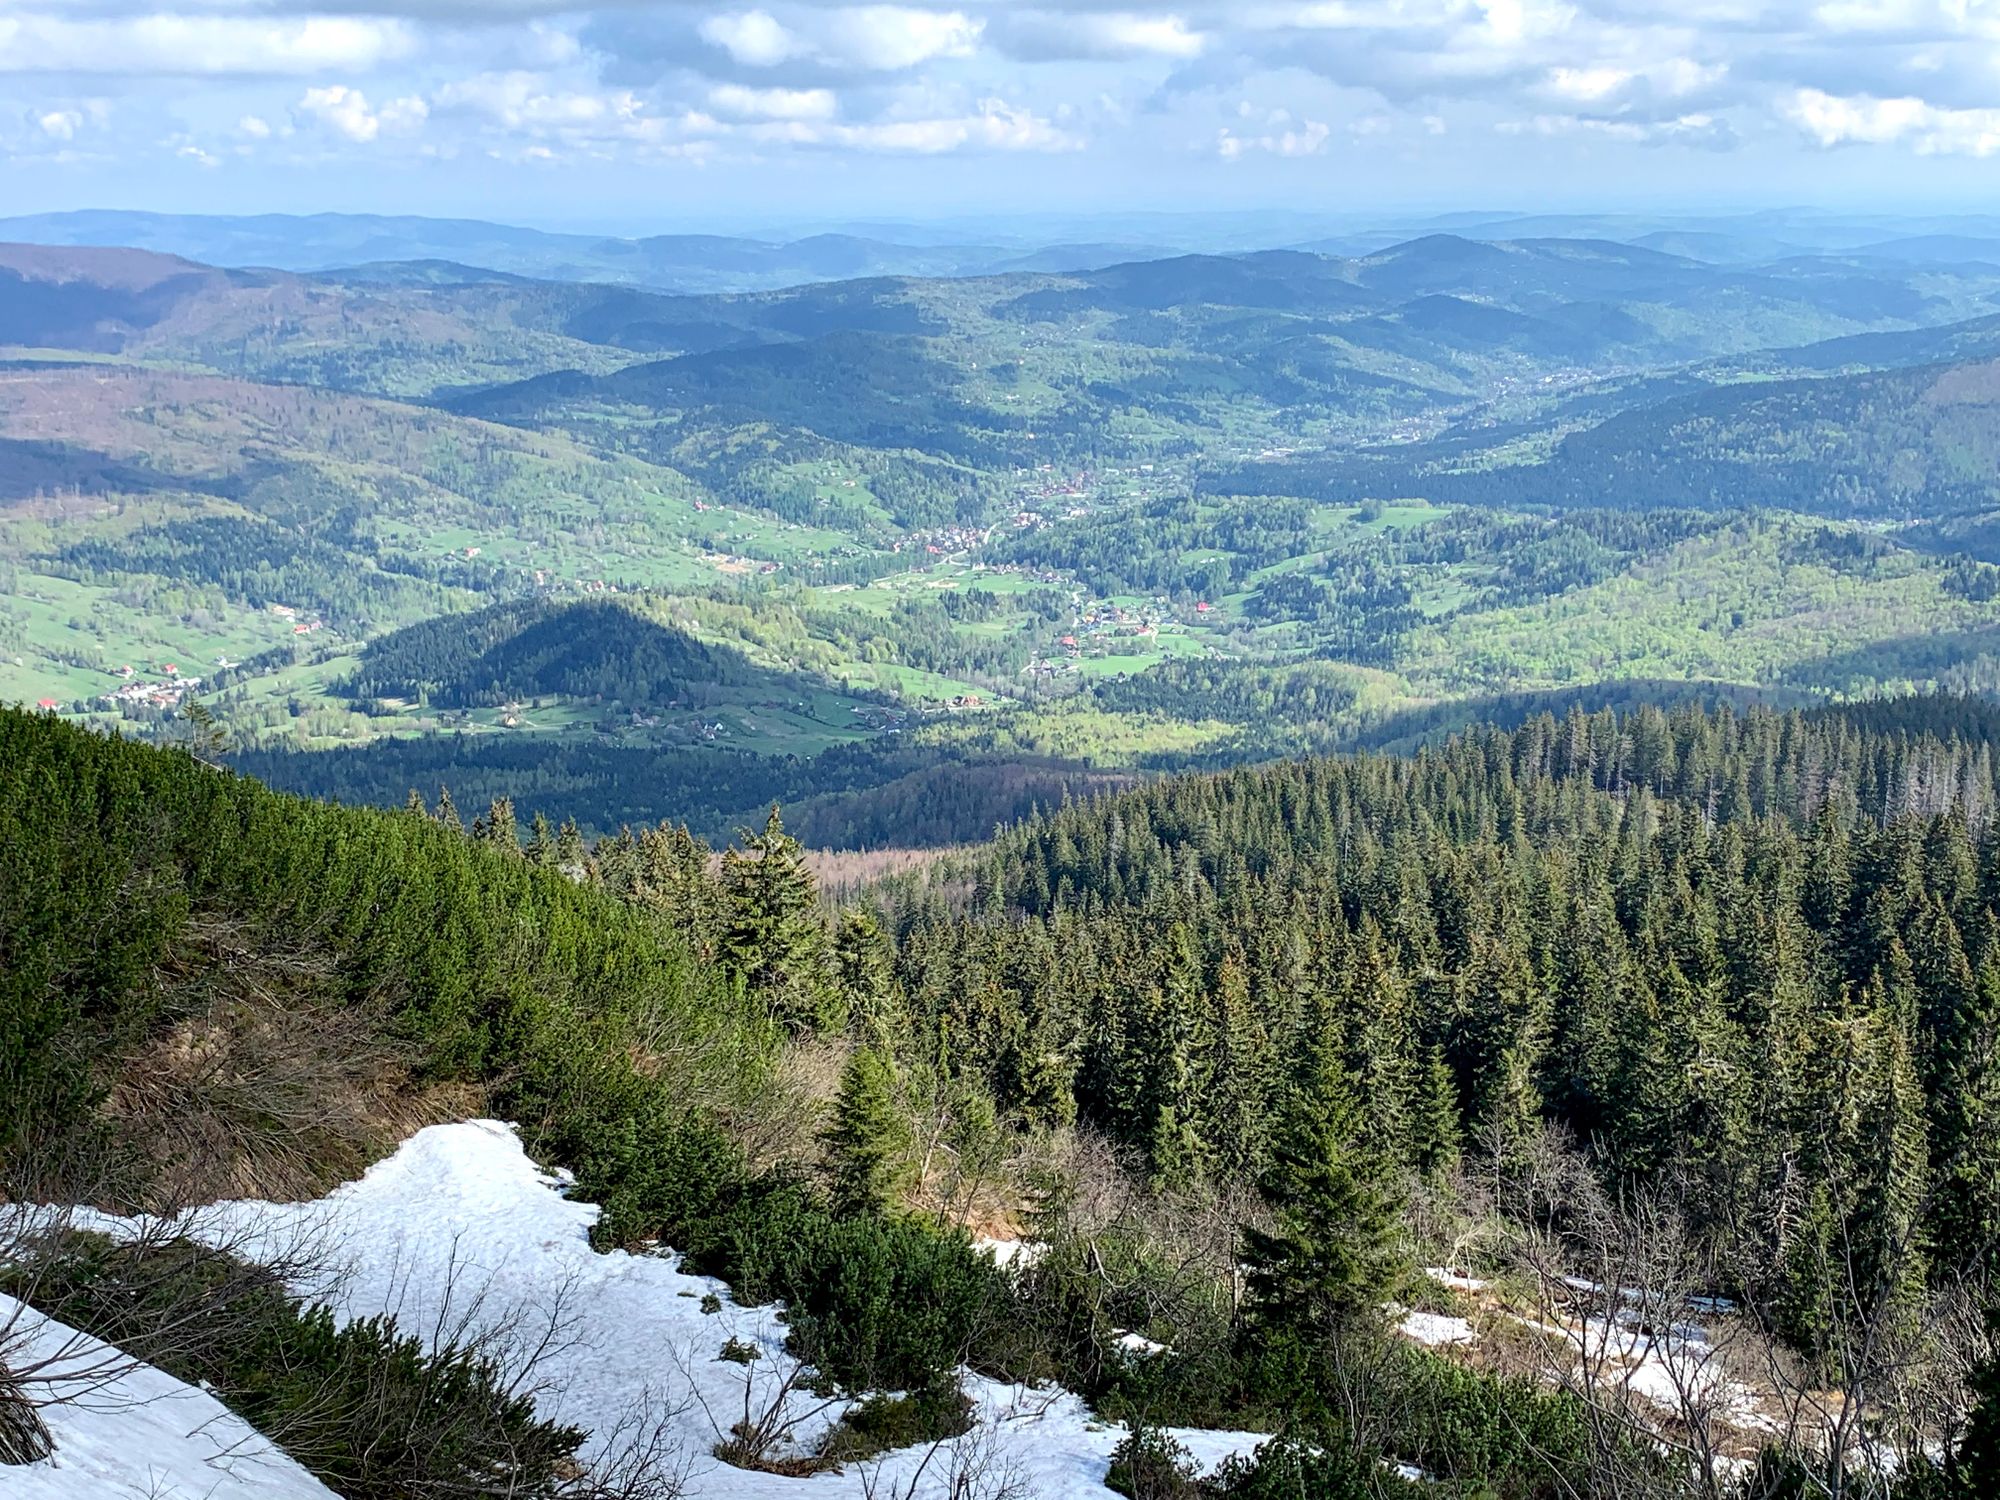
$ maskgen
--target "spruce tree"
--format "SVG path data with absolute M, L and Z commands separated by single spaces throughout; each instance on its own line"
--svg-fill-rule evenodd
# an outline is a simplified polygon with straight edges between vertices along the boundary
M 574 819 L 565 819 L 558 832 L 553 857 L 553 865 L 568 878 L 579 883 L 585 882 L 591 873 L 589 860 L 580 829 Z
M 1460 1149 L 1460 1117 L 1457 1084 L 1440 1047 L 1433 1045 L 1429 1050 L 1420 1075 L 1407 1135 L 1410 1164 L 1427 1177 L 1438 1178 L 1448 1173 L 1458 1160 Z
M 836 1029 L 844 1022 L 838 995 L 827 971 L 826 933 L 818 910 L 816 885 L 797 841 L 785 833 L 779 810 L 774 804 L 762 833 L 744 835 L 741 849 L 732 849 L 724 855 L 722 877 L 726 914 L 722 942 L 723 956 L 753 996 L 769 1007 L 775 1018 L 797 1030 Z
M 518 831 L 512 799 L 502 796 L 493 799 L 486 814 L 474 822 L 474 837 L 482 842 L 496 846 L 509 853 L 519 853 Z
M 871 1045 L 856 1048 L 844 1068 L 832 1121 L 823 1136 L 836 1209 L 846 1213 L 887 1211 L 896 1205 L 911 1176 L 909 1127 L 898 1096 L 898 1082 L 894 1064 L 885 1049 Z
M 851 1010 L 859 1021 L 879 1021 L 890 999 L 893 965 L 893 949 L 874 913 L 856 906 L 843 913 L 833 941 L 834 961 L 840 984 Z
M 545 815 L 538 811 L 532 820 L 530 835 L 524 852 L 529 862 L 539 867 L 548 867 L 555 862 L 555 836 L 553 828 Z
M 1293 1339 L 1307 1352 L 1323 1349 L 1346 1334 L 1378 1329 L 1384 1317 L 1383 1305 L 1407 1269 L 1398 1193 L 1383 1158 L 1363 1148 L 1357 1110 L 1347 1082 L 1328 1057 L 1311 1086 L 1295 1093 L 1275 1142 L 1263 1187 L 1276 1221 L 1271 1230 L 1245 1226 L 1242 1257 L 1247 1276 L 1250 1317 L 1265 1329 Z

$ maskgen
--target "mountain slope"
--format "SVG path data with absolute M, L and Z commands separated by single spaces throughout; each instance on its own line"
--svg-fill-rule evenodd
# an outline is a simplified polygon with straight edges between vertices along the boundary
M 211 1395 L 0 1294 L 0 1338 L 17 1368 L 34 1372 L 20 1383 L 24 1397 L 38 1406 L 56 1448 L 53 1458 L 4 1469 L 8 1500 L 144 1500 L 148 1497 L 202 1496 L 204 1500 L 340 1500 L 332 1491 Z

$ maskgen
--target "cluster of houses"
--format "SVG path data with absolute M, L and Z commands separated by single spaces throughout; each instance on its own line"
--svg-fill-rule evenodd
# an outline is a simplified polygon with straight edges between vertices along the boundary
M 200 688 L 202 677 L 182 673 L 177 664 L 167 663 L 157 667 L 158 678 L 149 680 L 128 664 L 119 668 L 115 674 L 123 680 L 121 686 L 104 696 L 104 700 L 116 706 L 171 708 L 179 704 L 182 699 Z
M 295 636 L 307 636 L 318 632 L 325 628 L 324 622 L 318 619 L 301 619 L 299 610 L 295 607 L 282 604 L 273 604 L 268 607 L 272 614 L 292 624 L 293 632 Z
M 1072 630 L 1057 638 L 1058 654 L 1035 658 L 1024 671 L 1030 676 L 1050 677 L 1075 672 L 1081 658 L 1142 654 L 1144 645 L 1157 639 L 1160 628 L 1152 616 L 1111 602 L 1082 605 Z M 1167 601 L 1155 601 L 1163 606 Z
M 909 715 L 904 709 L 875 704 L 856 704 L 849 709 L 862 728 L 890 733 L 901 733 L 907 724 Z
M 950 525 L 917 532 L 891 543 L 890 552 L 899 554 L 907 550 L 920 550 L 926 555 L 936 557 L 962 554 L 985 544 L 991 536 L 990 529 L 971 525 Z
M 1096 476 L 1088 471 L 1079 471 L 1071 475 L 1057 475 L 1053 465 L 1045 464 L 1035 471 L 1034 476 L 1023 488 L 1023 493 L 1045 503 L 1061 500 L 1077 500 L 1087 498 L 1093 491 L 1097 482 Z

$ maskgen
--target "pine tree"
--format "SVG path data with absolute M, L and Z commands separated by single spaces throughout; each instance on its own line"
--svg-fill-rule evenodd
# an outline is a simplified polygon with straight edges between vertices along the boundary
M 874 914 L 857 906 L 843 913 L 833 942 L 834 963 L 847 1003 L 858 1022 L 879 1023 L 890 1000 L 893 965 L 893 949 Z
M 553 866 L 572 881 L 583 883 L 589 878 L 591 871 L 589 860 L 580 829 L 574 819 L 565 819 L 558 832 L 553 857 Z
M 1263 1156 L 1267 1114 L 1267 1041 L 1254 1013 L 1242 954 L 1233 950 L 1225 955 L 1215 978 L 1217 1018 L 1208 1035 L 1208 1049 L 1201 1071 L 1208 1082 L 1207 1112 L 1215 1157 L 1226 1172 L 1250 1173 Z
M 1411 1165 L 1427 1177 L 1438 1178 L 1448 1173 L 1458 1160 L 1460 1149 L 1460 1120 L 1457 1084 L 1440 1047 L 1431 1046 L 1421 1072 L 1408 1129 L 1408 1149 Z
M 1183 922 L 1175 922 L 1168 933 L 1166 968 L 1144 1031 L 1149 1066 L 1146 1071 L 1146 1146 L 1155 1179 L 1164 1184 L 1183 1185 L 1200 1176 L 1207 1166 L 1208 1152 L 1202 1129 L 1201 1101 L 1205 1082 L 1205 1064 L 1213 1053 L 1200 958 L 1191 929 Z
M 884 1049 L 870 1045 L 854 1049 L 843 1072 L 833 1118 L 823 1137 L 836 1207 L 843 1212 L 879 1212 L 894 1208 L 911 1177 L 909 1124 L 900 1105 L 895 1065 Z
M 1974 976 L 1950 919 L 1939 912 L 1929 932 L 1918 934 L 1926 1015 L 1920 1032 L 1929 1055 L 1924 1078 L 1929 1118 L 1929 1154 L 1937 1191 L 1929 1208 L 1928 1240 L 1936 1263 L 1965 1275 L 2000 1261 L 2000 967 L 1992 963 Z
M 1855 1271 L 1851 1295 L 1861 1306 L 1878 1305 L 1892 1317 L 1914 1308 L 1924 1292 L 1927 1270 L 1918 1229 L 1918 1215 L 1927 1196 L 1927 1151 L 1923 1104 L 1904 1032 L 1894 1024 L 1889 1002 L 1878 993 L 1877 1007 L 1868 1027 L 1865 1080 L 1854 1170 L 1860 1189 L 1846 1237 Z
M 448 788 L 441 787 L 438 802 L 432 815 L 435 821 L 456 832 L 464 833 L 465 825 L 452 800 Z

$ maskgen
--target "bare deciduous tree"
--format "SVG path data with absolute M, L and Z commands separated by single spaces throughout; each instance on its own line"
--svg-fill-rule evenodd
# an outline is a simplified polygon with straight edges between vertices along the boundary
M 893 1476 L 888 1465 L 880 1462 L 863 1467 L 859 1476 L 864 1500 L 918 1500 L 919 1495 L 941 1500 L 1028 1500 L 1031 1490 L 1019 1464 L 1008 1455 L 1003 1436 L 1006 1417 L 992 1416 L 975 1424 L 972 1429 L 958 1437 L 940 1440 L 929 1445 L 913 1469 L 900 1477 Z

